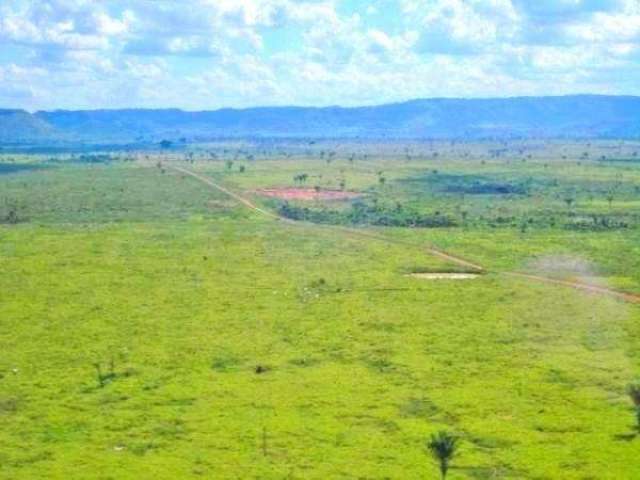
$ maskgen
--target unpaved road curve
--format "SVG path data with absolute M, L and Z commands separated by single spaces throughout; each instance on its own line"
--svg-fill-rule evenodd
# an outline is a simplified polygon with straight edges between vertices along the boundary
M 433 246 L 429 246 L 425 247 L 424 244 L 387 237 L 377 234 L 353 228 L 336 226 L 330 226 L 332 229 L 341 231 L 359 236 L 378 240 L 389 243 L 422 248 L 426 248 L 427 252 L 434 256 L 441 258 L 459 266 L 474 270 L 480 273 L 485 271 L 485 268 L 479 265 L 462 258 L 446 252 Z
M 640 304 L 640 295 L 576 281 L 562 280 L 539 275 L 516 272 L 497 272 L 503 275 L 516 278 L 535 281 L 548 284 L 564 286 L 596 294 L 611 296 L 632 303 Z M 170 169 L 192 177 L 233 198 L 248 208 L 273 219 L 291 224 L 299 224 L 301 223 L 283 217 L 265 209 L 261 208 L 249 200 L 241 196 L 204 176 L 179 166 L 165 165 Z M 375 239 L 388 243 L 424 247 L 415 243 L 387 237 L 373 233 L 347 227 L 322 225 L 323 227 L 357 236 Z M 487 271 L 482 266 L 446 252 L 433 246 L 428 246 L 427 250 L 430 254 L 460 266 L 481 272 Z
M 284 219 L 278 215 L 259 207 L 249 200 L 242 197 L 204 176 L 178 166 L 166 165 L 166 167 L 192 177 L 208 185 L 233 198 L 250 209 L 275 219 L 282 220 Z
M 628 302 L 640 304 L 640 295 L 614 290 L 608 288 L 576 281 L 563 280 L 532 274 L 516 272 L 502 272 L 503 275 L 542 282 L 549 284 L 561 285 L 588 292 L 607 295 L 619 298 Z
M 184 168 L 178 166 L 166 165 L 166 167 L 173 170 L 190 176 L 233 198 L 248 208 L 274 219 L 291 224 L 298 224 L 300 223 L 276 214 L 270 211 L 261 208 L 249 200 L 213 181 L 209 178 Z M 352 235 L 370 238 L 389 243 L 423 247 L 423 245 L 391 238 L 360 230 L 347 227 L 324 225 L 319 225 L 322 227 L 344 232 Z M 427 251 L 432 255 L 446 260 L 459 266 L 482 272 L 485 270 L 482 266 L 443 251 L 432 246 L 428 246 Z

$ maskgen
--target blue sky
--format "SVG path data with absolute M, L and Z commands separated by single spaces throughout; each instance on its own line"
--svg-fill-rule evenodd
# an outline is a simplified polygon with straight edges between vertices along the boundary
M 128 0 L 0 0 L 0 107 L 39 109 L 75 108 L 178 107 L 192 110 L 263 105 L 365 105 L 428 97 L 481 97 L 583 93 L 640 94 L 640 0 Z

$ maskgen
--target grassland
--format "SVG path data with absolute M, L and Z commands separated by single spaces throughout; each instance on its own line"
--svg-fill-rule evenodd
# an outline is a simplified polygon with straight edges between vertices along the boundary
M 638 478 L 634 412 L 624 389 L 639 376 L 640 307 L 610 297 L 507 276 L 506 271 L 533 272 L 556 278 L 574 278 L 631 292 L 640 292 L 639 164 L 634 161 L 635 144 L 597 144 L 507 145 L 298 146 L 265 150 L 243 146 L 202 147 L 189 153 L 141 154 L 103 164 L 60 158 L 5 156 L 0 164 L 0 382 L 0 478 L 167 479 L 183 478 L 266 479 L 400 479 L 437 478 L 437 468 L 424 447 L 429 434 L 446 429 L 462 437 L 450 479 L 605 479 Z M 294 186 L 296 174 L 308 173 L 307 186 L 362 191 L 362 201 L 387 213 L 401 207 L 421 215 L 448 215 L 457 225 L 446 228 L 383 227 L 341 220 L 341 225 L 386 238 L 386 242 L 325 224 L 279 222 L 248 209 L 207 185 L 169 168 L 184 165 L 275 211 L 279 202 L 252 194 L 258 188 Z M 458 268 L 426 252 L 430 244 L 485 265 L 488 273 L 470 281 L 420 281 L 405 275 L 412 271 L 449 271 Z M 320 212 L 349 212 L 352 202 L 312 202 L 296 205 Z M 588 221 L 594 217 L 610 219 L 605 227 Z

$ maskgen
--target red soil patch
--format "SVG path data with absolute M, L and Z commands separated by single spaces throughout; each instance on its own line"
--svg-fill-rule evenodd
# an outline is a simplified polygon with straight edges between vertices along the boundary
M 256 193 L 260 195 L 287 200 L 341 200 L 357 198 L 361 196 L 361 194 L 355 192 L 332 190 L 321 190 L 317 191 L 313 188 L 274 188 L 272 189 L 262 189 L 256 190 Z

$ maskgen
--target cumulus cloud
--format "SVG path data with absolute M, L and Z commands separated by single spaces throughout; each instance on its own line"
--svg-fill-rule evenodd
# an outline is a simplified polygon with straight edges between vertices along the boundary
M 597 92 L 640 94 L 637 63 L 640 58 L 640 2 L 632 0 L 379 0 L 369 3 L 352 0 L 191 0 L 180 1 L 80 0 L 2 0 L 0 12 L 0 103 L 29 108 L 148 106 L 177 106 L 194 109 L 265 104 L 369 104 L 431 96 L 484 96 Z

